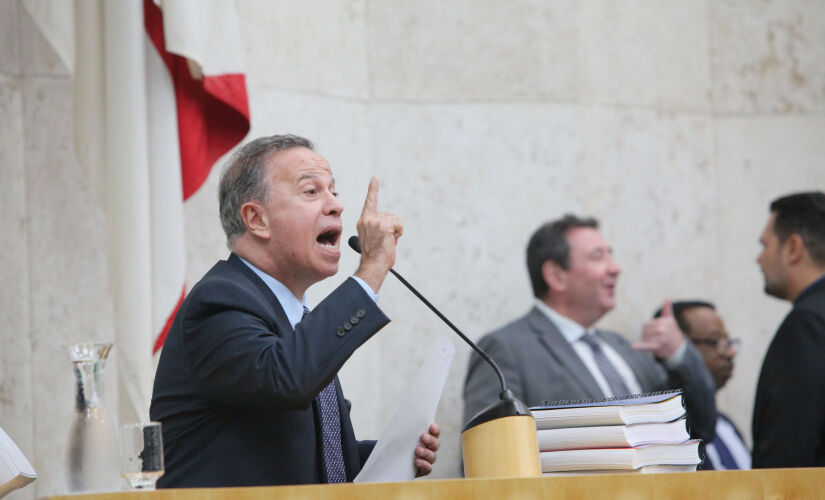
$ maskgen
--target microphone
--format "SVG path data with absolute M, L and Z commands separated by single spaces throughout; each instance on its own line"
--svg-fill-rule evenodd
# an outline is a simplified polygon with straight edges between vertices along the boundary
M 492 358 L 467 337 L 420 293 L 396 271 L 390 267 L 390 272 L 486 361 L 493 369 L 498 377 L 501 387 L 500 399 L 487 407 L 469 420 L 462 430 L 462 451 L 465 476 L 470 478 L 493 477 L 536 477 L 541 476 L 537 435 L 535 420 L 526 405 L 514 397 L 511 391 L 507 389 L 503 374 Z M 360 255 L 361 251 L 358 236 L 351 236 L 348 241 L 349 246 Z M 495 447 L 496 453 L 489 453 Z
M 467 422 L 461 432 L 461 447 L 464 460 L 464 476 L 469 477 L 534 477 L 541 476 L 541 465 L 539 461 L 539 451 L 535 420 L 526 405 L 514 397 L 504 380 L 504 376 L 495 361 L 464 334 L 394 269 L 390 268 L 391 273 L 474 350 L 494 369 L 501 385 L 499 400 L 482 410 Z M 347 242 L 356 252 L 361 253 L 361 245 L 358 241 L 358 236 L 351 236 Z M 495 447 L 496 453 L 489 453 Z
M 488 354 L 481 349 L 465 335 L 447 318 L 395 270 L 390 268 L 390 272 L 431 310 L 444 322 L 463 340 L 468 344 L 492 367 L 499 379 L 501 387 L 500 399 L 514 399 L 511 391 L 507 389 L 504 377 L 498 366 Z M 360 242 L 358 236 L 351 236 L 348 241 L 349 246 L 358 253 L 361 254 Z

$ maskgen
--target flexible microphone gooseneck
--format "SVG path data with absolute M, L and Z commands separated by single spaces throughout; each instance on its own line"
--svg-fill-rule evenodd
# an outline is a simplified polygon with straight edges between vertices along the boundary
M 492 367 L 499 379 L 502 391 L 499 396 L 499 401 L 493 403 L 474 416 L 464 427 L 461 434 L 462 450 L 465 476 L 472 478 L 503 477 L 541 477 L 537 434 L 535 421 L 526 405 L 514 397 L 511 391 L 507 389 L 504 377 L 496 363 L 467 337 L 396 271 L 390 267 L 390 272 L 485 360 Z M 351 236 L 348 241 L 351 248 L 360 254 L 361 250 L 358 236 Z
M 455 332 L 460 337 L 476 351 L 494 370 L 499 379 L 501 385 L 502 391 L 500 395 L 500 399 L 513 399 L 512 393 L 507 389 L 505 379 L 499 368 L 489 355 L 482 350 L 466 336 L 447 318 L 437 309 L 431 303 L 397 272 L 390 267 L 389 271 L 431 310 Z M 361 251 L 359 239 L 357 236 L 351 236 L 348 241 L 349 246 L 360 255 Z

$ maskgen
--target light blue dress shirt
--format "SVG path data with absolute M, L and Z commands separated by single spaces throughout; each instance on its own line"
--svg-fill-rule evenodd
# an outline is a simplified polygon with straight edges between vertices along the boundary
M 305 296 L 299 300 L 288 288 L 276 279 L 266 273 L 244 259 L 240 257 L 238 258 L 260 277 L 273 293 L 282 306 L 293 329 L 297 323 L 302 320 L 304 307 L 311 309 L 307 305 Z M 364 290 L 374 302 L 377 302 L 378 296 L 363 280 L 355 276 L 351 276 Z

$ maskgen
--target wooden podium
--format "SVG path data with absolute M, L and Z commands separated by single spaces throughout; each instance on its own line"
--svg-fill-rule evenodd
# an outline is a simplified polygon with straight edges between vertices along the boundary
M 435 500 L 474 499 L 592 498 L 605 499 L 673 498 L 691 500 L 711 498 L 741 499 L 782 498 L 825 499 L 825 468 L 769 469 L 750 471 L 706 471 L 676 474 L 619 474 L 530 478 L 419 480 L 410 482 L 237 488 L 185 489 L 58 496 L 47 497 L 51 500 L 190 500 L 195 499 L 220 500 L 364 499 L 431 499 Z

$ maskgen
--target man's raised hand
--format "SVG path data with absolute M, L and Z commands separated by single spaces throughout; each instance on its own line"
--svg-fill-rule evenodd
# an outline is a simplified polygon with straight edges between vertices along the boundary
M 671 300 L 666 300 L 663 306 L 661 316 L 650 320 L 643 325 L 642 337 L 641 341 L 632 344 L 633 349 L 647 351 L 651 352 L 655 356 L 660 359 L 667 359 L 677 351 L 685 340 L 673 314 Z
M 355 275 L 363 280 L 377 293 L 390 268 L 394 265 L 398 238 L 403 234 L 403 223 L 399 217 L 391 213 L 378 211 L 378 195 L 379 183 L 377 178 L 372 176 L 361 215 L 357 224 L 357 228 L 361 250 L 361 259 L 359 267 Z

